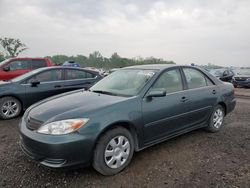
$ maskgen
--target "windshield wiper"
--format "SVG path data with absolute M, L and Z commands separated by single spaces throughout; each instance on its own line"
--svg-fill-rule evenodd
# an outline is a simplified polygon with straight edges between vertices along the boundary
M 89 91 L 97 93 L 105 94 L 110 95 L 117 96 L 117 94 L 111 92 L 100 90 L 89 90 Z

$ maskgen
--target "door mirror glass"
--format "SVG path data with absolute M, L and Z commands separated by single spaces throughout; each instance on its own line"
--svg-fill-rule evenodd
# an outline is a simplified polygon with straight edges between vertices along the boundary
M 4 68 L 3 66 L 3 70 L 7 72 L 8 71 L 10 71 L 10 67 L 9 66 L 5 66 Z
M 166 89 L 162 88 L 160 89 L 156 89 L 149 91 L 149 93 L 147 95 L 148 98 L 157 97 L 162 97 L 166 96 Z

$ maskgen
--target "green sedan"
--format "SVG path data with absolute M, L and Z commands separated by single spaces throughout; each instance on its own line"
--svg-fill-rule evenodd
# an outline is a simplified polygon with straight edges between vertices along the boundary
M 99 172 L 104 175 L 114 175 L 123 170 L 130 162 L 134 153 L 150 146 L 196 129 L 203 128 L 211 132 L 218 132 L 223 126 L 224 117 L 234 109 L 236 102 L 234 95 L 233 85 L 229 83 L 224 83 L 201 69 L 190 66 L 168 65 L 143 65 L 123 68 L 116 71 L 103 79 L 86 91 L 79 90 L 59 95 L 46 99 L 31 106 L 25 113 L 20 123 L 20 141 L 22 150 L 29 156 L 45 166 L 53 168 L 74 167 L 79 167 L 83 165 L 91 165 Z

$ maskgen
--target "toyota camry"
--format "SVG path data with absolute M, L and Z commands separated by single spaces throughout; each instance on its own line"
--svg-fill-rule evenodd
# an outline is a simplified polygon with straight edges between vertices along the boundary
M 234 109 L 236 102 L 232 83 L 224 83 L 201 69 L 190 66 L 168 65 L 142 65 L 119 69 L 103 79 L 86 91 L 80 90 L 55 96 L 39 102 L 31 106 L 25 113 L 20 123 L 20 144 L 23 151 L 29 156 L 43 165 L 51 168 L 78 167 L 91 164 L 97 171 L 104 175 L 114 175 L 123 170 L 130 162 L 134 153 L 150 146 L 196 129 L 203 128 L 210 132 L 218 132 L 223 126 L 224 117 Z

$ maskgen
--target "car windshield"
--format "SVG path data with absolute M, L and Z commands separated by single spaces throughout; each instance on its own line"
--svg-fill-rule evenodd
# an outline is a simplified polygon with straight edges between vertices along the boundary
M 12 82 L 16 82 L 21 81 L 27 78 L 36 73 L 40 71 L 40 69 L 36 69 L 34 70 L 29 72 L 25 74 L 19 76 L 11 80 Z
M 239 70 L 240 71 L 236 74 L 241 75 L 250 75 L 250 69 L 243 69 Z
M 126 96 L 134 96 L 138 94 L 145 85 L 154 75 L 156 71 L 157 70 L 148 70 L 128 69 L 122 69 L 114 72 L 100 81 L 92 87 L 91 86 L 90 91 L 100 93 L 111 95 Z

